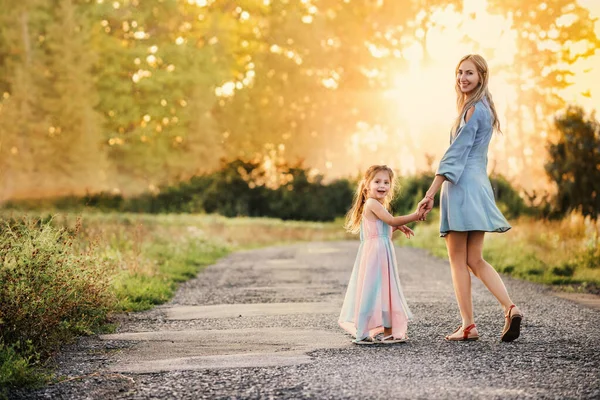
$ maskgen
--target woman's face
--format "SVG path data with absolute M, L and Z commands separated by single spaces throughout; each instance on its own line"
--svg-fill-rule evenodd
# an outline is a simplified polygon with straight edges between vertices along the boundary
M 458 86 L 463 94 L 467 94 L 473 91 L 478 85 L 480 81 L 480 77 L 475 65 L 472 61 L 468 60 L 464 60 L 459 66 L 456 77 Z

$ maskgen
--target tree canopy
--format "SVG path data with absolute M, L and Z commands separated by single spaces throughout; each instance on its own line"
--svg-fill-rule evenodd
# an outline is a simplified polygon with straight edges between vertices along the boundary
M 421 49 L 423 66 L 431 60 L 428 37 L 437 29 L 460 29 L 464 16 L 460 0 L 261 0 L 150 0 L 0 0 L 0 149 L 0 199 L 86 193 L 110 190 L 127 195 L 158 188 L 219 167 L 221 159 L 243 159 L 270 165 L 297 160 L 324 173 L 334 165 L 343 165 L 346 173 L 355 172 L 349 147 L 361 145 L 355 135 L 359 131 L 391 137 L 394 131 L 393 118 L 398 108 L 386 93 L 396 74 L 410 68 L 409 48 Z M 563 103 L 555 94 L 557 86 L 568 85 L 569 64 L 591 55 L 599 45 L 588 13 L 573 0 L 559 0 L 527 3 L 489 0 L 490 10 L 506 17 L 519 32 L 513 78 L 524 80 L 518 102 L 511 109 L 519 131 L 533 131 L 524 121 L 532 121 L 538 130 Z M 386 140 L 385 152 L 400 154 L 407 140 Z M 528 161 L 524 149 L 532 135 L 519 134 L 522 160 Z M 457 25 L 439 22 L 441 13 L 457 16 Z M 582 52 L 573 52 L 571 43 L 585 41 Z M 558 19 L 572 14 L 570 25 Z

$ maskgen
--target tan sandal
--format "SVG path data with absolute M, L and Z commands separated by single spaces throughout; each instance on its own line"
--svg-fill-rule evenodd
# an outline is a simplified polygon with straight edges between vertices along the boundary
M 372 345 L 376 343 L 371 337 L 367 336 L 367 337 L 360 339 L 356 339 L 351 342 L 357 345 Z
M 461 337 L 452 337 L 450 336 L 456 333 L 462 329 L 462 326 L 459 326 L 451 335 L 447 335 L 444 340 L 451 341 L 474 341 L 479 339 L 479 335 L 475 334 L 471 336 L 469 335 L 472 329 L 476 328 L 476 324 L 472 324 L 463 329 L 463 336 Z
M 510 342 L 516 340 L 520 335 L 520 327 L 523 317 L 522 313 L 512 313 L 512 309 L 516 307 L 513 303 L 510 307 L 505 317 L 505 325 L 501 335 L 501 341 L 506 342 Z
M 385 344 L 405 343 L 408 339 L 407 337 L 397 338 L 396 338 L 392 335 L 384 336 L 382 333 L 381 336 L 379 336 L 375 337 L 376 343 Z

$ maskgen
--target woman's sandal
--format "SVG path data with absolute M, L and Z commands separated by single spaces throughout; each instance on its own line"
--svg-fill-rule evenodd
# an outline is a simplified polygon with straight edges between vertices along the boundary
M 477 327 L 474 323 L 463 329 L 463 336 L 461 337 L 451 337 L 453 334 L 461 330 L 463 326 L 459 326 L 451 335 L 448 335 L 444 338 L 448 341 L 474 341 L 479 339 L 479 335 L 475 334 L 471 336 L 469 336 L 471 330 Z
M 520 335 L 520 327 L 523 317 L 523 315 L 519 313 L 512 313 L 512 309 L 516 307 L 513 303 L 510 307 L 505 317 L 505 325 L 501 335 L 501 341 L 506 342 L 510 342 L 516 340 Z

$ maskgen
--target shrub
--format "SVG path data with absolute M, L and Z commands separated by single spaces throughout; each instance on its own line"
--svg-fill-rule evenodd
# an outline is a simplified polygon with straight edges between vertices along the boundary
M 110 283 L 106 265 L 88 252 L 77 253 L 73 248 L 74 235 L 78 232 L 70 232 L 66 229 L 53 227 L 50 222 L 25 218 L 21 220 L 4 221 L 0 227 L 0 340 L 8 346 L 22 347 L 29 343 L 34 352 L 45 358 L 57 349 L 59 345 L 80 334 L 89 334 L 104 322 L 114 301 L 110 291 Z
M 16 387 L 21 386 L 37 386 L 47 379 L 47 374 L 40 369 L 34 369 L 39 362 L 39 355 L 34 352 L 30 343 L 26 343 L 22 346 L 17 344 L 9 346 L 0 341 L 0 388 Z M 0 398 L 4 394 L 0 389 Z
M 86 195 L 78 200 L 74 196 L 41 201 L 38 206 L 31 200 L 6 203 L 7 208 L 43 209 L 52 203 L 56 209 L 81 209 L 85 207 L 106 211 L 110 210 L 140 213 L 214 213 L 229 217 L 243 216 L 280 218 L 284 220 L 331 221 L 344 216 L 351 205 L 357 180 L 349 179 L 339 179 L 326 183 L 322 175 L 313 176 L 310 170 L 301 166 L 280 165 L 268 174 L 259 163 L 239 160 L 224 162 L 219 170 L 202 176 L 197 176 L 175 185 L 162 187 L 159 193 L 144 193 L 130 198 L 104 193 Z M 394 214 L 408 214 L 415 210 L 417 203 L 421 200 L 435 176 L 432 172 L 399 178 L 399 194 L 391 204 Z M 498 206 L 509 219 L 531 213 L 531 208 L 527 207 L 517 191 L 500 175 L 491 180 Z M 279 185 L 266 185 L 273 179 L 278 180 Z

